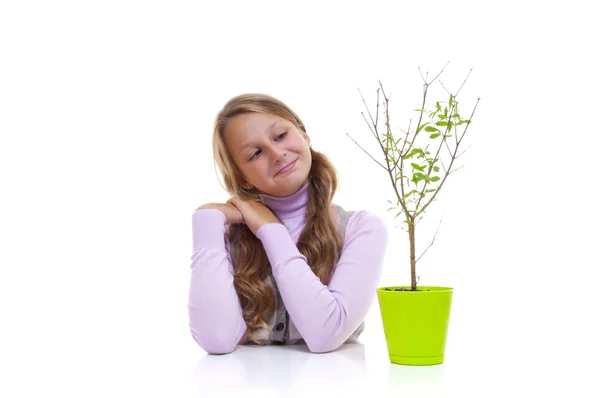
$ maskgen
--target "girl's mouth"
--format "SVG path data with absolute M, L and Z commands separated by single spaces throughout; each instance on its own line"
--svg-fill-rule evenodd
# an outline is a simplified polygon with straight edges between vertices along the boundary
M 296 160 L 292 162 L 291 162 L 286 166 L 280 170 L 280 171 L 276 174 L 279 175 L 286 173 L 292 169 L 295 165 L 297 160 Z

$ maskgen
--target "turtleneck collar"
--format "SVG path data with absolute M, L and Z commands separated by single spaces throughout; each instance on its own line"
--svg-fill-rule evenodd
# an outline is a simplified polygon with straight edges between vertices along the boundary
M 259 194 L 260 197 L 265 205 L 280 219 L 287 219 L 306 215 L 306 208 L 309 197 L 308 191 L 309 185 L 307 181 L 299 190 L 293 194 L 285 197 L 277 197 L 265 194 Z

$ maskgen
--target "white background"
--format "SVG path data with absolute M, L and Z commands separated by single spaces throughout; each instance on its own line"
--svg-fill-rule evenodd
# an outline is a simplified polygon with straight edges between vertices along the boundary
M 385 173 L 346 136 L 346 132 L 377 156 L 375 143 L 360 113 L 365 110 L 359 89 L 373 112 L 379 79 L 392 97 L 390 113 L 395 130 L 405 129 L 420 103 L 422 82 L 417 67 L 434 75 L 450 60 L 440 81 L 453 92 L 474 68 L 459 97 L 463 116 L 469 114 L 477 98 L 481 99 L 465 142 L 471 147 L 459 161 L 465 167 L 452 175 L 417 235 L 419 252 L 426 247 L 442 218 L 436 242 L 418 265 L 421 284 L 455 287 L 445 363 L 441 366 L 400 370 L 389 363 L 376 301 L 372 307 L 362 339 L 367 356 L 354 360 L 368 376 L 365 391 L 397 391 L 409 384 L 423 394 L 433 385 L 446 396 L 485 395 L 526 392 L 591 392 L 599 369 L 597 269 L 598 184 L 597 168 L 599 88 L 597 38 L 599 33 L 594 2 L 456 1 L 407 2 L 370 0 L 358 2 L 208 2 L 154 1 L 50 2 L 4 1 L 0 3 L 0 396 L 202 396 L 198 373 L 206 354 L 192 341 L 187 325 L 187 301 L 191 247 L 191 214 L 200 204 L 228 199 L 215 174 L 211 146 L 212 124 L 219 109 L 232 96 L 247 92 L 261 92 L 276 96 L 293 108 L 305 122 L 315 148 L 329 156 L 340 173 L 340 187 L 334 202 L 348 209 L 368 209 L 386 219 L 391 237 L 380 285 L 409 284 L 407 237 L 386 207 L 393 194 Z M 230 361 L 261 361 L 268 348 L 249 355 L 241 349 Z M 236 367 L 213 367 L 213 381 L 232 378 Z M 431 98 L 447 99 L 439 83 L 433 85 Z M 342 383 L 333 378 L 328 388 L 343 388 Z M 325 365 L 324 371 L 338 367 L 335 359 Z

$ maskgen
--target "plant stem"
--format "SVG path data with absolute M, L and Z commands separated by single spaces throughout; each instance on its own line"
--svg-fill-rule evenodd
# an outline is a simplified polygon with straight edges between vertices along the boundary
M 416 269 L 415 246 L 415 225 L 416 224 L 412 223 L 408 225 L 408 229 L 410 246 L 410 253 L 411 275 L 411 288 L 414 292 L 417 290 L 416 283 Z

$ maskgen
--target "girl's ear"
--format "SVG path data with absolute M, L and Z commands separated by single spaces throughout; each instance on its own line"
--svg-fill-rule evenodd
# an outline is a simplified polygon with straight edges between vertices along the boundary
M 238 178 L 238 184 L 242 187 L 248 190 L 252 189 L 253 187 L 253 185 L 249 183 L 246 179 L 240 176 Z

